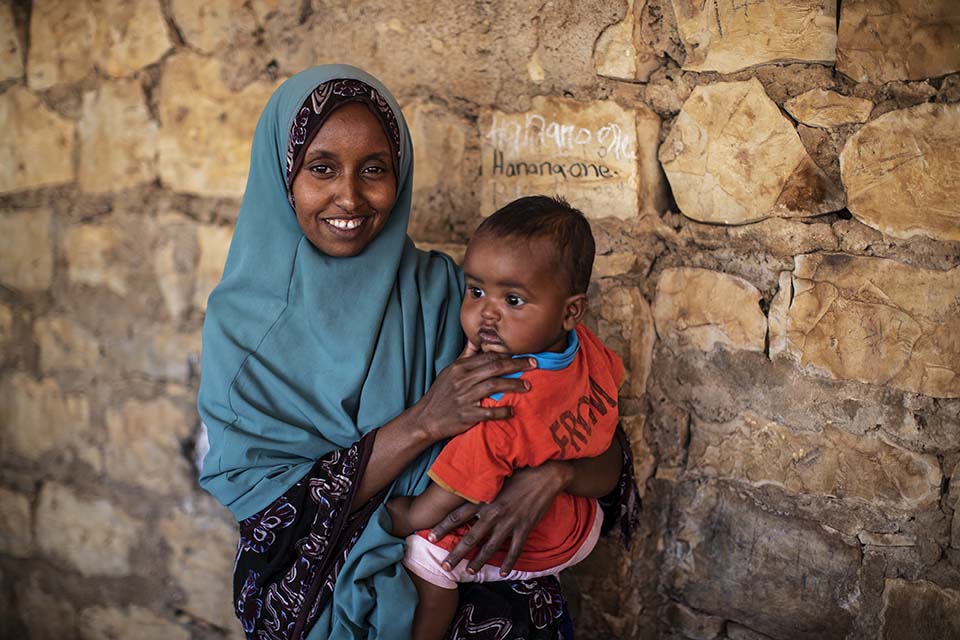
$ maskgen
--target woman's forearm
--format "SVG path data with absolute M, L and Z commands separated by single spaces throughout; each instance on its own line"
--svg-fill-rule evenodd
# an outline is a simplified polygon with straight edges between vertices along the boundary
M 599 456 L 592 458 L 584 458 L 570 461 L 567 465 L 569 475 L 565 485 L 565 491 L 573 495 L 587 497 L 599 498 L 607 495 L 617 486 L 622 470 L 622 452 L 619 437 L 614 437 L 609 448 Z

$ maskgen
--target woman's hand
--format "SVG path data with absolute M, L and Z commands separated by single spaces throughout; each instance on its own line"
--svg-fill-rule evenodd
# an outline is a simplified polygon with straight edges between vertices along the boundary
M 490 353 L 478 353 L 475 346 L 469 343 L 459 358 L 443 370 L 414 408 L 418 415 L 418 425 L 425 430 L 428 441 L 434 442 L 455 436 L 481 421 L 509 418 L 513 412 L 509 406 L 495 407 L 480 407 L 481 400 L 493 394 L 524 392 L 529 389 L 529 384 L 521 379 L 502 378 L 504 376 L 537 367 L 534 358 L 522 358 L 516 359 L 504 354 Z
M 510 546 L 500 571 L 501 575 L 507 575 L 512 569 L 525 543 L 527 536 L 544 515 L 556 496 L 562 491 L 573 478 L 573 468 L 568 462 L 549 461 L 538 467 L 518 470 L 506 482 L 494 502 L 487 504 L 465 504 L 452 512 L 430 531 L 430 540 L 438 540 L 457 527 L 472 522 L 470 529 L 444 561 L 443 568 L 455 567 L 480 541 L 484 543 L 476 557 L 468 564 L 468 572 L 476 573 L 502 545 L 505 539 L 510 538 Z

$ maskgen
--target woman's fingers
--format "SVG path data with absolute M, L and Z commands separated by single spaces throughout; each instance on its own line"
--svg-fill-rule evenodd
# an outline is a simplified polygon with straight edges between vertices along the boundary
M 494 520 L 481 518 L 472 522 L 470 528 L 444 560 L 443 565 L 445 569 L 449 570 L 454 567 L 469 554 L 475 546 L 486 539 L 486 543 L 476 558 L 483 557 L 481 562 L 471 562 L 468 568 L 476 572 L 497 548 L 494 547 L 486 553 L 489 543 L 488 532 L 494 525 Z M 478 511 L 484 507 L 479 507 Z
M 455 529 L 473 520 L 478 510 L 480 505 L 467 502 L 450 513 L 431 529 L 429 539 L 433 542 L 441 539 Z

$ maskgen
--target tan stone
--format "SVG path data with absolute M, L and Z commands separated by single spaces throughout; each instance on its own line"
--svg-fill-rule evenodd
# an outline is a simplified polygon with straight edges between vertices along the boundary
M 731 421 L 720 424 L 707 423 L 694 418 L 692 423 L 688 469 L 704 475 L 743 482 L 758 486 L 773 484 L 793 493 L 825 496 L 862 501 L 872 505 L 907 512 L 915 512 L 928 508 L 939 500 L 941 474 L 936 456 L 915 453 L 889 443 L 872 434 L 854 435 L 831 426 L 825 426 L 821 432 L 798 431 L 751 413 L 746 413 Z
M 233 227 L 206 225 L 199 225 L 196 230 L 197 240 L 200 248 L 199 261 L 197 268 L 193 303 L 195 307 L 202 310 L 206 309 L 207 299 L 214 288 L 220 281 L 233 234 Z
M 605 255 L 596 255 L 592 275 L 593 279 L 623 275 L 631 271 L 636 264 L 637 260 L 637 256 L 632 253 L 627 253 L 618 252 Z
M 633 286 L 611 285 L 603 287 L 595 299 L 591 300 L 594 315 L 597 319 L 597 335 L 622 358 L 626 370 L 624 382 L 620 390 L 622 395 L 640 397 L 645 393 L 651 369 L 653 347 L 656 337 L 650 307 L 638 288 Z
M 157 134 L 159 125 L 151 119 L 142 90 L 137 80 L 121 80 L 101 84 L 98 90 L 83 94 L 83 112 L 79 126 L 81 159 L 78 172 L 81 189 L 88 192 L 106 192 L 120 190 L 156 178 Z
M 882 619 L 880 637 L 886 640 L 899 640 L 905 638 L 953 638 L 960 637 L 960 591 L 944 588 L 932 582 L 920 580 L 887 579 L 884 581 Z
M 104 286 L 121 297 L 127 295 L 128 291 L 127 277 L 120 261 L 116 259 L 118 253 L 124 240 L 119 229 L 113 226 L 89 224 L 83 224 L 71 228 L 65 233 L 64 250 L 67 258 L 69 279 L 72 283 L 93 286 Z
M 677 602 L 669 602 L 660 612 L 660 617 L 668 625 L 671 630 L 680 632 L 683 638 L 688 638 L 692 640 L 715 640 L 723 635 L 725 624 L 724 618 L 705 614 L 694 610 Z
M 627 0 L 628 5 L 626 14 L 622 21 L 609 26 L 599 37 L 594 48 L 594 58 L 597 74 L 606 77 L 635 82 L 647 82 L 652 72 L 661 66 L 662 60 L 658 53 L 641 38 L 641 14 L 648 0 Z
M 199 331 L 184 333 L 164 324 L 147 327 L 142 325 L 137 334 L 129 338 L 118 339 L 105 345 L 107 353 L 115 359 L 117 366 L 127 372 L 141 374 L 153 379 L 182 382 L 188 381 L 192 372 L 199 362 L 201 336 Z
M 921 235 L 944 240 L 960 241 L 960 104 L 923 104 L 911 108 L 889 112 L 870 122 L 848 139 L 840 156 L 842 180 L 848 195 L 848 208 L 858 220 L 890 236 L 904 238 Z
M 74 179 L 73 154 L 75 125 L 47 108 L 39 98 L 23 87 L 13 86 L 0 95 L 0 127 L 5 131 L 0 140 L 0 155 L 4 160 L 0 165 L 0 193 L 24 190 L 70 182 Z
M 24 291 L 42 290 L 51 286 L 53 271 L 53 250 L 51 238 L 51 213 L 47 210 L 34 210 L 0 214 L 0 282 L 7 286 Z
M 659 117 L 644 107 L 624 109 L 611 100 L 582 103 L 573 100 L 539 96 L 532 99 L 532 109 L 524 113 L 505 113 L 494 109 L 481 116 L 482 158 L 481 211 L 488 214 L 520 196 L 537 193 L 562 195 L 591 218 L 613 217 L 634 220 L 640 211 L 656 211 L 661 205 L 659 198 L 661 190 L 655 158 L 655 144 L 649 145 L 659 134 Z
M 114 77 L 128 75 L 160 59 L 172 45 L 158 0 L 81 0 L 65 3 L 54 0 L 39 0 L 33 3 L 30 31 L 30 53 L 27 66 L 29 87 L 36 89 L 44 89 L 55 85 L 81 80 L 91 73 L 95 64 Z
M 107 472 L 110 477 L 125 483 L 139 486 L 160 494 L 187 495 L 195 484 L 191 466 L 181 451 L 181 441 L 187 439 L 193 430 L 193 426 L 180 409 L 168 399 L 161 397 L 149 401 L 129 400 L 120 407 L 109 409 L 106 414 L 107 436 L 105 459 Z
M 814 215 L 841 209 L 844 203 L 843 194 L 811 160 L 796 131 L 765 92 L 756 78 L 744 82 L 721 83 L 697 87 L 682 108 L 658 153 L 681 213 L 702 222 L 737 224 L 752 222 L 773 216 L 789 217 Z
M 465 255 L 466 245 L 460 244 L 445 243 L 441 244 L 427 243 L 421 243 L 417 242 L 417 247 L 424 251 L 435 251 L 446 254 L 452 258 L 455 263 L 462 266 Z
M 12 308 L 5 304 L 0 304 L 0 345 L 11 339 L 13 330 L 14 317 Z
M 29 638 L 47 639 L 76 637 L 76 613 L 72 605 L 64 595 L 61 589 L 52 588 L 52 593 L 44 590 L 34 575 L 26 584 L 21 584 L 17 594 L 17 610 L 27 629 Z
M 788 100 L 783 107 L 795 118 L 804 124 L 815 127 L 828 128 L 846 124 L 867 122 L 874 105 L 870 100 L 842 95 L 833 91 L 829 91 L 822 89 L 813 89 Z
M 403 106 L 403 112 L 409 128 L 416 155 L 416 170 L 414 174 L 414 203 L 423 192 L 440 189 L 457 193 L 463 190 L 466 179 L 464 157 L 468 136 L 473 134 L 466 123 L 450 111 L 439 105 L 419 100 Z
M 170 5 L 173 18 L 188 44 L 205 53 L 219 53 L 237 40 L 240 35 L 253 34 L 257 27 L 257 19 L 245 0 L 216 0 L 199 3 L 188 0 L 173 0 Z
M 85 576 L 124 576 L 131 572 L 130 552 L 142 534 L 144 527 L 142 522 L 129 516 L 105 499 L 90 499 L 79 496 L 66 486 L 55 483 L 46 483 L 41 491 L 36 512 L 36 534 L 38 544 L 45 553 L 57 560 L 65 561 L 69 566 L 78 570 Z
M 759 306 L 761 294 L 752 284 L 739 277 L 703 269 L 682 267 L 665 269 L 660 275 L 652 308 L 657 334 L 672 350 L 693 348 L 709 352 L 719 345 L 734 349 L 763 351 L 767 320 Z
M 40 350 L 40 365 L 42 370 L 47 373 L 58 370 L 87 370 L 92 372 L 100 365 L 102 355 L 99 343 L 93 334 L 84 327 L 65 316 L 51 316 L 36 320 L 34 324 L 34 335 Z
M 185 595 L 183 609 L 200 619 L 224 628 L 230 628 L 237 624 L 229 598 L 223 598 L 223 585 L 231 584 L 237 533 L 236 529 L 210 517 L 176 511 L 173 515 L 160 523 L 160 531 L 171 551 L 169 572 Z
M 36 381 L 26 373 L 15 373 L 4 379 L 0 387 L 0 397 L 4 398 L 0 406 L 0 423 L 3 427 L 0 436 L 3 451 L 31 459 L 37 459 L 49 452 L 61 453 L 64 448 L 73 448 L 89 434 L 89 405 L 86 397 L 79 394 L 63 394 L 55 380 L 48 378 Z
M 115 640 L 121 638 L 136 638 L 140 640 L 189 640 L 191 636 L 188 630 L 173 622 L 169 621 L 142 607 L 132 606 L 125 608 L 111 608 L 98 606 L 85 609 L 80 614 L 81 623 L 79 627 L 82 640 Z
M 848 256 L 844 254 L 813 254 L 797 256 L 788 313 L 770 317 L 771 356 L 782 354 L 808 369 L 832 378 L 858 380 L 938 397 L 960 397 L 960 316 L 956 312 L 956 300 L 960 294 L 960 268 L 944 271 L 916 268 L 889 259 Z
M 159 145 L 159 165 L 162 181 L 172 189 L 201 195 L 239 198 L 242 194 L 248 172 L 251 142 L 257 120 L 274 87 L 261 82 L 252 83 L 240 91 L 231 91 L 223 81 L 221 63 L 184 51 L 167 59 L 159 90 L 159 111 L 161 122 Z
M 657 461 L 649 444 L 644 436 L 646 417 L 642 415 L 634 416 L 627 416 L 621 415 L 621 423 L 631 448 L 634 478 L 640 497 L 644 498 L 647 481 L 652 477 L 657 466 Z
M 20 558 L 30 557 L 32 551 L 31 512 L 30 503 L 27 496 L 17 492 L 0 488 L 0 553 Z
M 730 73 L 760 64 L 790 62 L 811 62 L 832 63 L 836 57 L 836 0 L 719 0 L 712 2 L 691 2 L 687 0 L 672 0 L 678 31 L 687 54 L 682 69 L 693 71 L 714 71 Z
M 0 5 L 0 82 L 13 78 L 19 78 L 23 75 L 24 69 L 22 47 L 16 31 L 12 10 L 12 3 L 6 2 Z
M 945 75 L 960 69 L 960 17 L 955 0 L 846 0 L 842 3 L 837 44 L 837 70 L 860 82 L 882 83 L 895 80 L 917 80 Z

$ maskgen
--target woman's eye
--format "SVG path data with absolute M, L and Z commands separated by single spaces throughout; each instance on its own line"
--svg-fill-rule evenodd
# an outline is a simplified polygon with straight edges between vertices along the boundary
M 508 305 L 512 307 L 519 307 L 525 305 L 525 300 L 519 296 L 514 294 L 508 294 L 505 299 Z
M 364 173 L 371 175 L 381 175 L 387 172 L 383 167 L 377 166 L 371 166 L 364 169 Z
M 475 299 L 483 296 L 483 290 L 477 287 L 467 287 L 467 292 L 470 297 Z
M 310 168 L 311 172 L 317 175 L 328 175 L 333 172 L 330 166 L 320 164 L 322 165 L 315 165 Z

